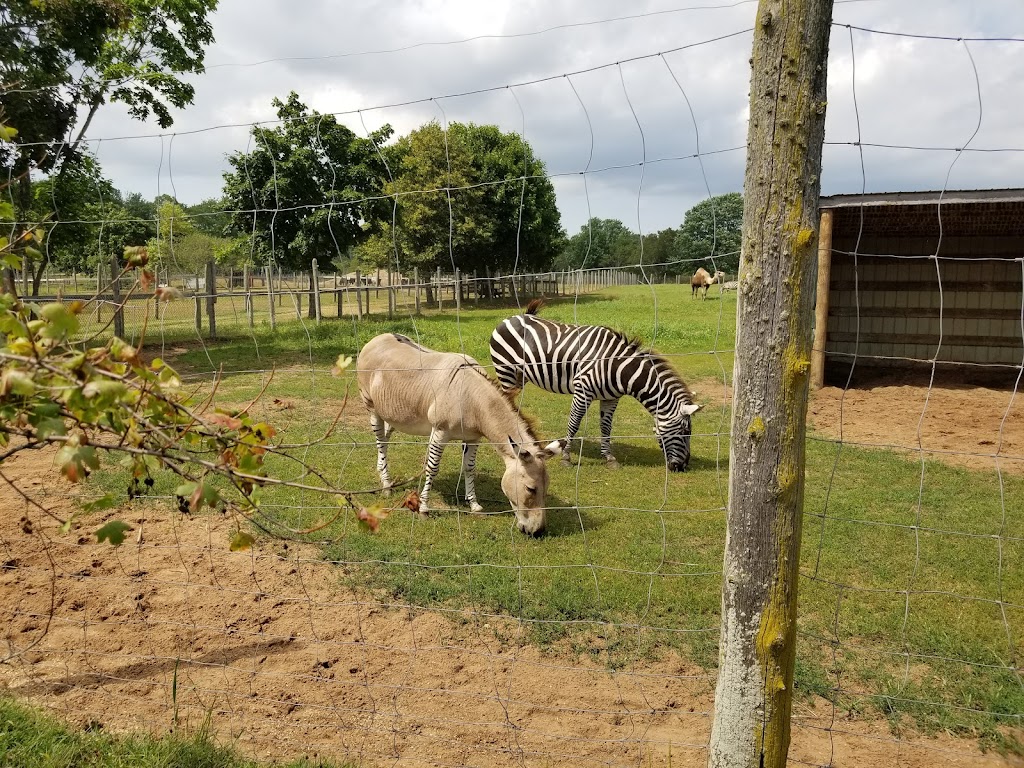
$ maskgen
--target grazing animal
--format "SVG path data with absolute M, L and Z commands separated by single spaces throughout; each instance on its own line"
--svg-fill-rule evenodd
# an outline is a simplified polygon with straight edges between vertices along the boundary
M 548 391 L 573 396 L 563 460 L 570 462 L 569 447 L 591 402 L 600 401 L 601 454 L 611 466 L 617 465 L 610 446 L 612 420 L 620 398 L 628 394 L 638 400 L 654 417 L 656 434 L 671 471 L 684 471 L 690 460 L 691 415 L 701 407 L 693 403 L 692 393 L 666 360 L 615 330 L 601 326 L 572 325 L 548 321 L 537 316 L 542 300 L 533 300 L 527 307 L 526 312 L 503 320 L 491 335 L 490 352 L 500 384 L 507 392 L 523 387 L 526 380 Z
M 420 512 L 428 512 L 428 496 L 446 444 L 455 439 L 463 442 L 462 464 L 467 500 L 473 512 L 483 511 L 475 493 L 475 463 L 479 440 L 488 440 L 504 461 L 505 470 L 500 486 L 512 505 L 520 531 L 533 536 L 544 530 L 548 476 L 545 461 L 562 450 L 562 443 L 556 441 L 541 447 L 530 423 L 475 360 L 465 355 L 432 351 L 399 334 L 381 334 L 373 338 L 362 348 L 357 361 L 357 378 L 362 401 L 369 411 L 378 451 L 378 469 L 383 488 L 391 488 L 387 459 L 388 442 L 393 429 L 408 434 L 429 436 L 426 475 L 420 498 Z
M 703 268 L 699 268 L 691 279 L 691 298 L 696 296 L 698 290 L 703 289 L 702 300 L 706 299 L 707 290 L 712 285 L 716 283 L 721 283 L 725 277 L 725 273 L 719 270 L 712 276 Z

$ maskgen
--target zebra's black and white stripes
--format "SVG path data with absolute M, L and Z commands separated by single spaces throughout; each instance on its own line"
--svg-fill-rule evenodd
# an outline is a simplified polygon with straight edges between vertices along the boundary
M 655 418 L 655 430 L 670 469 L 680 471 L 687 469 L 690 457 L 691 415 L 701 407 L 693 403 L 692 393 L 667 361 L 616 331 L 602 326 L 573 325 L 549 321 L 536 316 L 542 302 L 535 300 L 528 305 L 525 313 L 508 318 L 498 325 L 491 337 L 490 352 L 500 384 L 506 390 L 522 387 L 527 381 L 548 391 L 573 395 L 567 435 L 570 444 L 577 433 L 588 408 L 595 399 L 601 403 L 601 453 L 607 461 L 616 462 L 609 448 L 613 416 L 620 398 L 627 395 L 636 398 Z

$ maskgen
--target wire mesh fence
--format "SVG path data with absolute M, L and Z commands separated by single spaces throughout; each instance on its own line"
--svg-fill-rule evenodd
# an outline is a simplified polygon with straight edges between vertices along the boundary
M 156 276 L 183 293 L 175 302 L 123 295 L 123 335 L 175 365 L 195 401 L 232 411 L 245 407 L 276 429 L 280 453 L 268 465 L 294 486 L 262 490 L 257 546 L 239 553 L 228 547 L 239 522 L 219 515 L 180 513 L 175 481 L 158 478 L 151 489 L 88 521 L 124 517 L 134 529 L 120 548 L 97 544 L 86 526 L 65 534 L 34 505 L 66 519 L 101 491 L 125 496 L 130 471 L 112 464 L 81 489 L 59 479 L 52 452 L 13 453 L 3 461 L 0 604 L 7 658 L 0 673 L 6 689 L 81 724 L 189 732 L 206 722 L 259 758 L 323 757 L 370 765 L 699 765 L 707 762 L 717 665 L 722 571 L 730 432 L 736 292 L 714 287 L 703 303 L 677 278 L 658 278 L 638 245 L 635 261 L 624 267 L 545 272 L 419 274 L 400 262 L 381 276 L 284 274 L 263 268 Z M 832 378 L 811 399 L 791 763 L 813 765 L 1008 765 L 1021 748 L 1024 681 L 1018 649 L 1024 637 L 1023 569 L 1024 436 L 1017 394 L 1024 357 L 1024 304 L 1019 231 L 999 234 L 1001 252 L 942 234 L 946 186 L 974 147 L 966 135 L 944 148 L 897 142 L 905 164 L 941 153 L 935 222 L 890 253 L 863 240 L 866 202 L 853 200 L 854 241 L 829 244 L 831 305 L 821 351 Z M 382 332 L 400 332 L 424 346 L 467 354 L 491 369 L 488 341 L 497 324 L 543 295 L 543 316 L 561 323 L 605 325 L 642 337 L 682 374 L 704 408 L 693 417 L 691 467 L 683 474 L 669 472 L 646 409 L 625 397 L 615 415 L 616 470 L 599 451 L 600 414 L 587 414 L 572 466 L 549 460 L 548 534 L 534 541 L 514 530 L 497 448 L 480 450 L 477 490 L 484 514 L 466 511 L 464 471 L 450 455 L 442 464 L 429 517 L 398 509 L 371 535 L 319 485 L 348 489 L 367 506 L 376 503 L 378 453 L 353 373 L 331 377 L 331 365 Z M 653 98 L 690 109 L 685 89 L 698 74 L 683 48 L 497 89 L 580 100 L 591 142 L 601 117 L 572 86 L 590 77 L 644 109 L 642 77 L 663 76 Z M 859 52 L 919 38 L 836 25 L 832 64 L 851 78 L 832 77 L 829 107 L 844 119 L 830 126 L 825 172 L 854 152 L 866 191 L 894 148 L 849 119 L 857 102 Z M 702 148 L 698 130 L 683 151 L 650 156 L 637 117 L 639 160 L 573 169 L 589 212 L 592 182 L 625 169 L 643 199 L 645 172 L 666 164 L 714 179 L 716 158 L 743 147 Z M 516 404 L 538 417 L 543 439 L 563 438 L 570 398 L 526 386 Z M 419 487 L 427 446 L 422 437 L 395 435 L 390 456 L 399 492 Z M 87 305 L 82 338 L 112 333 L 118 302 L 111 294 Z M 41 292 L 53 297 L 89 296 L 97 279 L 49 275 Z M 746 58 L 750 30 L 737 29 L 693 47 Z M 943 60 L 999 42 L 928 39 Z M 899 359 L 925 372 L 887 370 L 869 387 L 854 386 L 866 369 Z M 1009 378 L 976 386 L 965 372 L 991 365 Z M 740 272 L 738 290 L 775 290 Z M 717 272 L 711 259 L 683 260 L 686 276 L 700 265 Z M 504 180 L 517 191 L 530 181 L 526 176 Z M 1002 157 L 1020 148 L 987 147 Z

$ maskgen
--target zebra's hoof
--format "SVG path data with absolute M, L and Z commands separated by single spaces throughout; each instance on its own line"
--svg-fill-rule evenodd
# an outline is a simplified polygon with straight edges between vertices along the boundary
M 606 460 L 606 466 L 611 469 L 619 469 L 620 465 L 618 461 L 613 457 L 608 457 Z
M 418 509 L 418 514 L 422 517 L 426 517 L 430 510 L 426 504 L 421 502 Z
M 470 512 L 473 514 L 481 514 L 483 511 L 483 506 L 476 502 L 472 502 L 470 505 Z
M 571 467 L 573 464 L 571 457 L 567 452 L 563 452 L 561 456 L 561 463 L 567 467 Z

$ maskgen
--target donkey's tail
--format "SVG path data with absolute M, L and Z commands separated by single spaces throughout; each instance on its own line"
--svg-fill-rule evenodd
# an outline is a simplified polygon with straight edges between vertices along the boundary
M 530 300 L 525 310 L 525 314 L 532 315 L 538 315 L 541 308 L 545 305 L 545 301 L 541 298 Z

